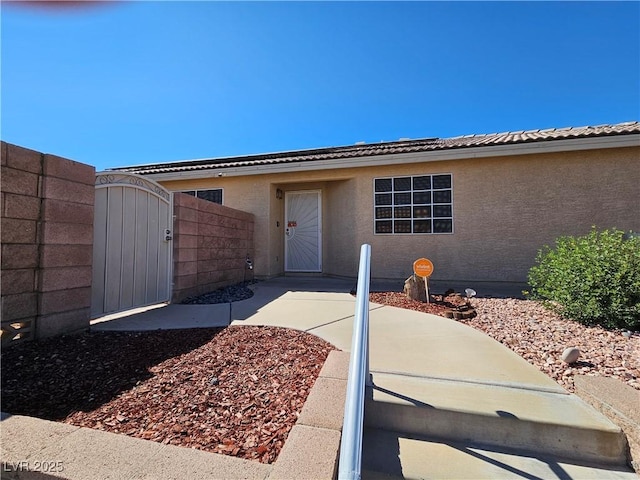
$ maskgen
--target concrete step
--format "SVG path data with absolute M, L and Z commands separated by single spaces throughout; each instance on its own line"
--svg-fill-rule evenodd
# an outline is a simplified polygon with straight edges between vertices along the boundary
M 461 442 L 448 442 L 431 440 L 383 430 L 366 428 L 364 434 L 361 479 L 366 480 L 419 479 L 458 480 L 466 479 L 481 480 L 513 479 L 548 480 L 554 479 L 613 480 L 638 480 L 636 474 L 626 466 L 607 466 L 580 463 L 560 459 L 552 456 L 530 455 L 493 447 Z
M 550 455 L 578 461 L 612 465 L 626 465 L 627 441 L 620 428 L 576 396 L 563 390 L 538 388 L 530 385 L 495 384 L 374 372 L 373 379 L 375 386 L 369 391 L 365 411 L 365 426 L 422 437 L 434 438 L 468 444 L 480 442 L 493 447 L 515 449 L 537 455 Z

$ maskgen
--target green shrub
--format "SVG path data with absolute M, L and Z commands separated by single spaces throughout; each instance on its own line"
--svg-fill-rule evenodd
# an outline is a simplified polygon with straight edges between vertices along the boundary
M 539 299 L 565 317 L 587 325 L 600 325 L 606 328 L 621 328 L 640 330 L 640 237 L 614 229 L 598 232 L 595 226 L 588 235 L 580 237 L 559 237 L 553 250 L 547 246 L 538 252 L 535 265 L 530 269 L 528 278 L 531 289 L 530 298 Z

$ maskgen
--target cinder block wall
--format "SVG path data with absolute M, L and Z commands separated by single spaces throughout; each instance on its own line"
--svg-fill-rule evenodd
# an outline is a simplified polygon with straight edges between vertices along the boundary
M 1 142 L 1 206 L 2 228 L 1 238 L 2 292 L 2 341 L 4 345 L 20 339 L 42 338 L 89 327 L 91 288 L 95 168 L 88 165 Z
M 173 253 L 174 269 L 174 281 L 172 301 L 179 302 L 191 296 L 199 295 L 229 285 L 252 279 L 253 271 L 249 270 L 246 263 L 247 255 L 252 261 L 254 256 L 254 215 L 180 193 L 174 193 L 174 249 Z

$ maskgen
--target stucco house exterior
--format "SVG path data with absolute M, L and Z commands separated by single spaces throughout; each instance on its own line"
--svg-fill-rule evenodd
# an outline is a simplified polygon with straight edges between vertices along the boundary
M 114 169 L 147 176 L 171 190 L 193 194 L 255 215 L 255 277 L 265 278 L 287 274 L 315 274 L 356 277 L 360 244 L 372 244 L 372 278 L 403 279 L 411 274 L 413 260 L 427 256 L 434 264 L 433 280 L 525 282 L 538 250 L 561 235 L 582 235 L 593 227 L 640 231 L 640 122 L 629 122 L 621 124 L 408 140 L 246 156 L 163 163 Z

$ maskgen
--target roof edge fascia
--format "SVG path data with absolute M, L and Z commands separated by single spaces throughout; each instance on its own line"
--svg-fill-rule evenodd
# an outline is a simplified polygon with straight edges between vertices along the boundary
M 631 134 L 600 137 L 573 139 L 567 139 L 506 145 L 498 145 L 467 147 L 419 152 L 354 157 L 350 158 L 268 164 L 251 166 L 214 168 L 192 171 L 143 174 L 143 176 L 159 181 L 182 180 L 208 178 L 214 176 L 227 177 L 323 170 L 354 168 L 400 164 L 433 162 L 520 155 L 552 153 L 587 150 L 633 147 L 640 147 L 640 134 Z

